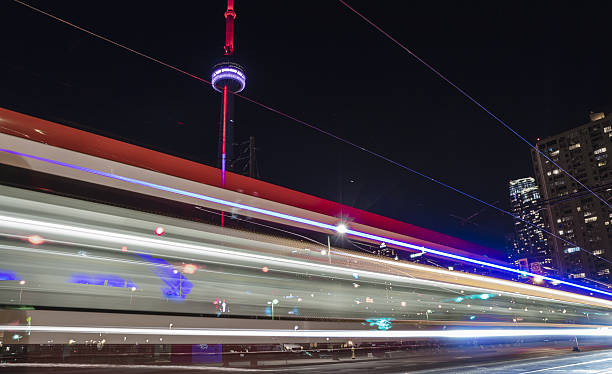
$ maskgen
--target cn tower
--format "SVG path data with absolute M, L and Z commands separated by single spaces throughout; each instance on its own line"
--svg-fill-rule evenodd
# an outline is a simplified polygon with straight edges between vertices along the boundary
M 246 80 L 246 76 L 243 67 L 234 61 L 234 22 L 236 18 L 236 13 L 234 10 L 234 0 L 228 0 L 227 5 L 227 9 L 225 13 L 226 25 L 224 55 L 220 62 L 214 65 L 211 78 L 211 82 L 214 89 L 222 94 L 221 113 L 220 119 L 219 134 L 218 162 L 221 168 L 221 181 L 222 187 L 225 187 L 225 175 L 228 165 L 231 167 L 234 155 L 233 148 L 234 128 L 235 124 L 233 112 L 234 102 L 234 94 L 240 92 L 245 88 Z

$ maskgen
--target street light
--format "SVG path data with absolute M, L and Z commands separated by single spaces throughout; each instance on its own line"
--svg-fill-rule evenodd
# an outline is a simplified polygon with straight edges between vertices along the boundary
M 271 301 L 267 301 L 267 304 L 270 305 L 271 305 L 271 318 L 274 319 L 274 305 L 276 305 L 280 302 L 279 301 L 278 299 L 274 299 Z
M 19 300 L 20 305 L 22 301 L 22 297 L 23 287 L 25 285 L 26 281 L 24 280 L 20 280 L 19 283 L 20 287 Z

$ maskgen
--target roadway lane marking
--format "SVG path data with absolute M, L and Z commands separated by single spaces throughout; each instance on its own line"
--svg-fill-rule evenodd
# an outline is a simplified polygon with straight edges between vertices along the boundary
M 520 374 L 534 373 L 563 368 L 580 365 L 590 364 L 595 363 L 608 361 L 612 361 L 612 358 L 605 358 L 607 359 L 603 359 L 585 362 L 576 363 L 547 368 L 530 371 L 522 372 Z

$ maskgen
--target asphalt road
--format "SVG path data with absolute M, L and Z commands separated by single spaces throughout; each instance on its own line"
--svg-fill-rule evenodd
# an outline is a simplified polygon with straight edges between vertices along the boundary
M 544 374 L 555 373 L 588 373 L 599 374 L 612 373 L 612 350 L 603 350 L 575 353 L 565 349 L 534 349 L 526 351 L 481 352 L 468 356 L 447 355 L 442 357 L 433 355 L 405 359 L 350 362 L 346 361 L 291 367 L 275 367 L 254 369 L 230 368 L 216 368 L 168 366 L 164 367 L 146 366 L 76 365 L 48 364 L 53 366 L 33 364 L 22 364 L 25 366 L 0 366 L 0 373 L 35 373 L 104 374 L 108 373 L 151 374 L 194 372 L 202 373 L 213 372 L 252 373 L 333 373 L 337 374 L 352 373 L 408 373 L 429 374 L 474 373 L 500 374 L 504 373 L 517 374 L 540 373 Z

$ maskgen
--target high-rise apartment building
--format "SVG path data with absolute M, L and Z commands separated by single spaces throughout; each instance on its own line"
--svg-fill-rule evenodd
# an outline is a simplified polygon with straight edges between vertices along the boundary
M 546 226 L 542 212 L 540 192 L 534 178 L 529 177 L 509 181 L 509 189 L 511 212 L 522 220 L 514 220 L 514 231 L 510 241 L 508 257 L 518 267 L 524 270 L 539 274 L 553 274 L 553 261 L 547 237 L 542 230 Z
M 561 271 L 571 278 L 584 278 L 596 281 L 608 282 L 612 279 L 610 273 L 612 266 L 608 261 L 612 259 L 612 210 L 605 204 L 539 153 L 532 150 L 534 169 L 543 199 L 541 206 L 549 229 L 572 244 L 556 238 L 549 238 L 548 242 Z M 607 202 L 612 204 L 612 173 L 609 154 L 612 150 L 612 117 L 599 113 L 591 113 L 590 122 L 581 126 L 537 142 L 538 149 Z

